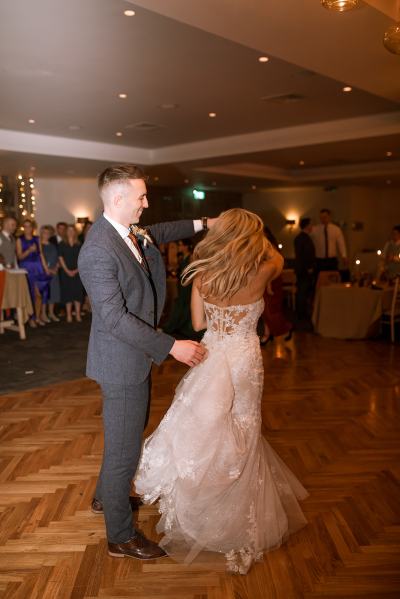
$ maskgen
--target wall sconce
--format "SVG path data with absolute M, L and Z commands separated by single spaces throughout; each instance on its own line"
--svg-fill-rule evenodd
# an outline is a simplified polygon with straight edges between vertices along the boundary
M 294 219 L 286 219 L 285 222 L 286 225 L 292 227 L 296 224 L 296 220 Z
M 77 217 L 76 219 L 76 223 L 79 224 L 83 225 L 90 221 L 89 217 Z

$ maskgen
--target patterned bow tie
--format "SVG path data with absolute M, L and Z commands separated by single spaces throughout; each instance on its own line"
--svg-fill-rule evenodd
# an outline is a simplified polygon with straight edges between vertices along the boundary
M 128 227 L 130 228 L 129 229 L 130 233 L 139 238 L 143 238 L 145 247 L 146 247 L 148 243 L 152 244 L 153 242 L 148 232 L 145 228 L 138 227 L 138 226 L 133 224 Z

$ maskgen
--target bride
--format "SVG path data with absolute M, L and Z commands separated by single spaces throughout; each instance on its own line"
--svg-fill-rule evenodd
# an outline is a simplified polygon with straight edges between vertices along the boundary
M 177 387 L 173 403 L 157 429 L 145 442 L 135 484 L 136 490 L 147 504 L 159 499 L 160 519 L 156 531 L 165 534 L 160 544 L 171 556 L 184 555 L 186 564 L 190 562 L 202 551 L 220 552 L 225 555 L 228 571 L 246 574 L 253 561 L 261 560 L 264 552 L 278 547 L 293 533 L 305 525 L 306 520 L 297 501 L 308 496 L 307 491 L 263 437 L 261 431 L 261 405 L 263 386 L 263 364 L 256 328 L 258 320 L 263 311 L 263 294 L 266 287 L 282 270 L 283 260 L 266 239 L 263 232 L 263 223 L 257 215 L 243 209 L 236 208 L 224 212 L 204 239 L 196 247 L 193 261 L 183 273 L 183 284 L 193 283 L 191 307 L 193 325 L 196 330 L 207 329 L 202 342 L 208 350 L 207 359 L 189 370 Z

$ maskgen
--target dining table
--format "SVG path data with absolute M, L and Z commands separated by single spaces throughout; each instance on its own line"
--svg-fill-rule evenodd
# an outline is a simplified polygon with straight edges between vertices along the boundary
M 362 287 L 348 283 L 342 283 L 323 286 L 317 290 L 315 298 L 312 319 L 315 332 L 324 337 L 343 339 L 363 339 L 375 336 L 379 333 L 382 313 L 390 308 L 394 288 L 389 286 Z
M 33 308 L 25 269 L 15 269 L 4 269 L 0 272 L 1 280 L 0 319 L 0 335 L 6 328 L 18 333 L 21 340 L 26 339 L 25 324 L 33 313 Z M 17 324 L 14 324 L 14 320 L 5 318 L 6 311 L 14 309 L 16 312 Z

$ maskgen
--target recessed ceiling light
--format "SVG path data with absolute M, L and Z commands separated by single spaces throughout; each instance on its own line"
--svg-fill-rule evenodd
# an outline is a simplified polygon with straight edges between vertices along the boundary
M 389 178 L 387 181 L 386 179 L 386 184 L 390 185 L 392 182 Z
M 154 176 L 154 181 L 156 181 L 156 183 L 159 179 L 159 177 L 158 176 Z
M 211 112 L 207 115 L 211 118 L 215 118 L 217 115 L 215 112 Z
M 123 133 L 119 131 L 114 134 L 118 137 L 120 137 L 124 134 Z
M 126 99 L 128 97 L 126 93 L 119 93 L 118 96 L 121 99 Z
M 163 109 L 164 110 L 171 110 L 176 109 L 180 106 L 178 104 L 172 103 L 164 103 L 160 105 L 159 104 L 159 108 Z
M 304 166 L 305 164 L 304 160 L 300 160 L 299 163 L 300 166 Z
M 189 183 L 189 179 L 184 179 L 184 183 L 187 184 Z
M 252 185 L 251 188 L 252 190 L 256 190 L 257 189 L 256 185 Z
M 266 56 L 260 56 L 258 59 L 259 62 L 261 63 L 265 63 L 269 61 L 269 58 Z
M 387 157 L 391 157 L 393 154 L 393 152 L 391 151 L 387 151 L 386 154 Z
M 216 180 L 215 182 L 214 180 L 212 183 L 213 186 L 216 186 L 217 184 Z
M 352 91 L 352 87 L 350 86 L 344 86 L 342 89 L 343 92 L 347 93 Z
M 35 120 L 33 119 L 29 119 L 28 122 L 30 124 L 35 124 Z
M 125 10 L 124 13 L 124 15 L 129 17 L 134 16 L 135 16 L 135 11 L 133 10 Z

